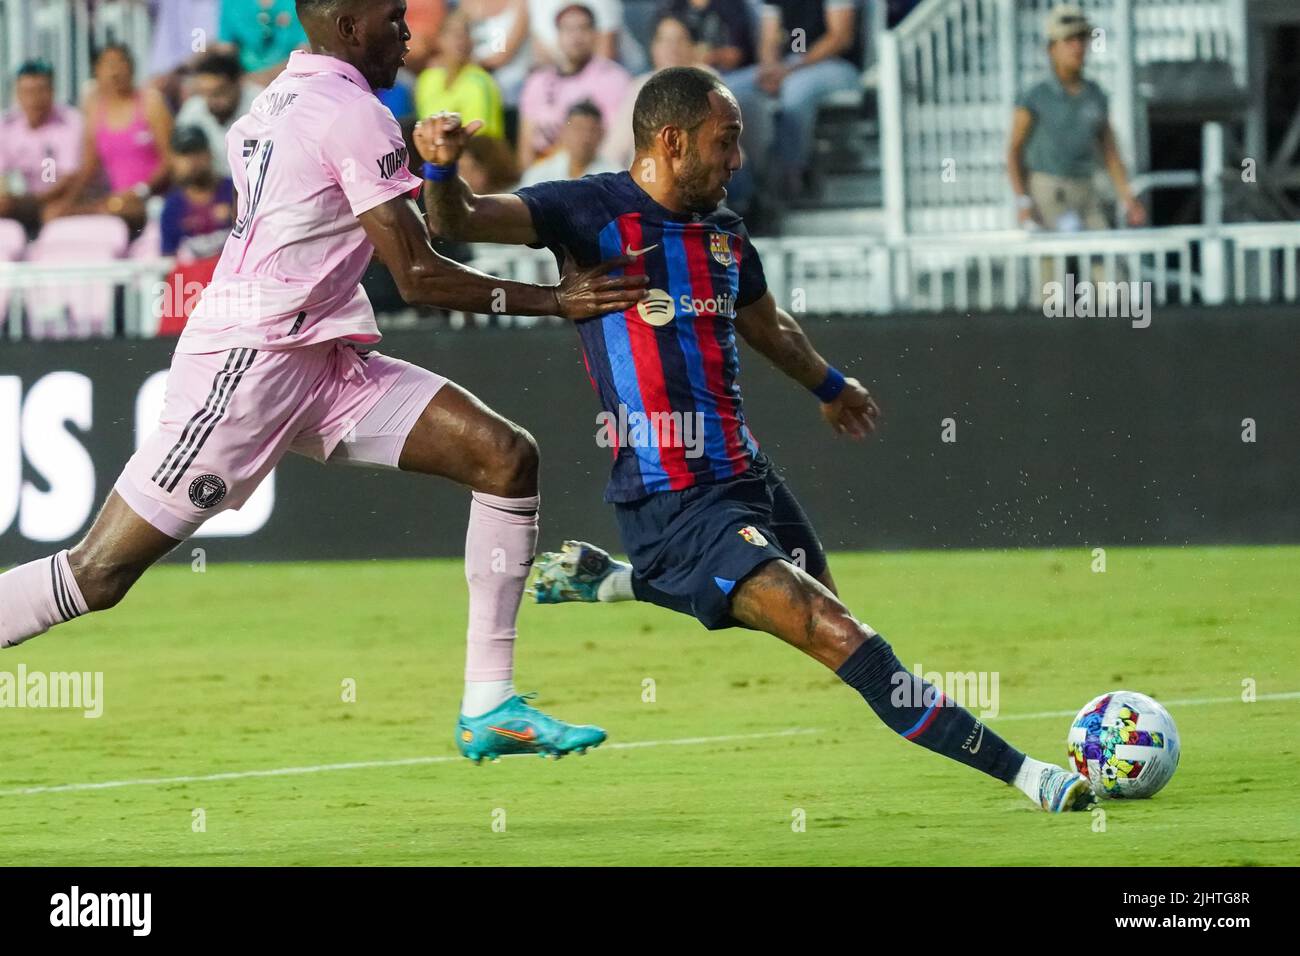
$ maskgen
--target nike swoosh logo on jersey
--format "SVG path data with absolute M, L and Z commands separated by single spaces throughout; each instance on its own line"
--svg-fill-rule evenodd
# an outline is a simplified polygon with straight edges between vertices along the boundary
M 981 722 L 978 737 L 973 748 L 966 748 L 964 744 L 962 749 L 968 749 L 968 752 L 973 755 L 977 754 L 981 747 L 984 730 L 984 726 Z
M 632 249 L 629 243 L 625 250 L 627 255 L 634 257 L 638 257 L 658 248 L 658 244 L 653 245 L 640 250 L 636 250 Z

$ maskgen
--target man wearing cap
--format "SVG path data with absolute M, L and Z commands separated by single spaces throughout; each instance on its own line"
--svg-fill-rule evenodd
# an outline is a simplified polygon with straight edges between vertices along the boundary
M 1063 231 L 1110 228 L 1101 196 L 1093 182 L 1098 163 L 1102 162 L 1125 208 L 1128 225 L 1140 226 L 1146 223 L 1146 210 L 1133 194 L 1109 119 L 1107 98 L 1098 85 L 1082 76 L 1092 26 L 1077 5 L 1061 5 L 1052 10 L 1045 25 L 1052 75 L 1024 92 L 1016 103 L 1008 157 L 1010 182 L 1015 195 L 1019 223 Z
M 52 67 L 43 62 L 34 60 L 22 66 L 17 73 L 16 108 L 0 115 L 0 218 L 11 218 L 21 223 L 31 236 L 39 231 L 45 206 L 64 195 L 73 183 L 80 162 L 83 122 L 77 110 L 55 103 Z
M 229 176 L 216 171 L 212 146 L 204 130 L 197 126 L 179 126 L 173 135 L 171 153 L 171 175 L 173 187 L 167 194 L 161 216 L 161 250 L 164 256 L 176 256 L 183 263 L 219 256 L 234 225 L 234 186 Z

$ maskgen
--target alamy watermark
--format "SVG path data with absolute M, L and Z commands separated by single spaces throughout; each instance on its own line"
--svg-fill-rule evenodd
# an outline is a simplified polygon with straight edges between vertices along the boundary
M 697 459 L 704 454 L 705 430 L 703 413 L 685 413 L 677 411 L 648 413 L 629 409 L 621 402 L 616 413 L 604 410 L 596 416 L 596 444 L 603 448 L 682 448 L 687 459 Z
M 890 681 L 893 686 L 890 699 L 894 707 L 931 707 L 938 703 L 944 706 L 960 706 L 977 713 L 981 719 L 996 718 L 1000 707 L 1000 672 L 925 672 L 918 663 L 912 672 L 901 671 L 892 675 Z
M 129 928 L 134 936 L 149 936 L 151 931 L 152 894 L 148 892 L 83 892 L 78 885 L 73 885 L 68 892 L 55 893 L 50 899 L 51 910 L 49 920 L 51 927 L 112 927 Z
M 1045 284 L 1043 290 L 1043 314 L 1050 318 L 1128 318 L 1133 328 L 1145 329 L 1151 325 L 1152 295 L 1152 283 L 1148 281 L 1109 281 L 1095 282 L 1088 280 L 1077 281 L 1074 274 L 1066 274 L 1064 282 L 1052 281 Z
M 154 318 L 190 316 L 202 301 L 205 317 L 214 320 L 242 320 L 261 314 L 261 287 L 257 282 L 239 281 L 217 282 L 207 284 L 192 280 L 186 282 L 178 272 L 164 282 L 152 284 L 152 305 Z
M 25 664 L 19 664 L 17 672 L 0 671 L 0 709 L 81 709 L 86 719 L 99 718 L 103 712 L 103 672 L 28 672 Z

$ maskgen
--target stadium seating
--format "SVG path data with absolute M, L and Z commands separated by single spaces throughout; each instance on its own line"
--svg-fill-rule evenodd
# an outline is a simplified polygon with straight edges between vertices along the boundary
M 128 257 L 133 260 L 147 260 L 161 257 L 161 245 L 162 237 L 160 224 L 157 219 L 151 218 L 140 236 L 132 242 L 128 251 Z
M 0 262 L 14 262 L 23 258 L 27 242 L 25 233 L 20 224 L 12 220 L 0 219 Z
M 114 287 L 92 280 L 72 284 L 65 280 L 52 280 L 38 285 L 28 299 L 28 323 L 33 337 L 74 338 L 99 337 L 112 333 Z M 126 255 L 129 245 L 129 230 L 121 219 L 111 216 L 75 216 L 50 222 L 28 249 L 27 261 L 33 265 L 82 265 L 119 259 Z

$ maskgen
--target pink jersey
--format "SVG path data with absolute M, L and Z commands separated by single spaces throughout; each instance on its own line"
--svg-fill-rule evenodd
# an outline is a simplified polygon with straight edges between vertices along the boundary
M 632 78 L 621 65 L 609 60 L 595 57 L 576 73 L 564 74 L 553 68 L 539 69 L 530 74 L 523 88 L 520 103 L 520 115 L 528 119 L 533 133 L 532 148 L 540 155 L 544 155 L 554 148 L 560 132 L 563 128 L 570 108 L 582 100 L 591 100 L 601 112 L 606 129 L 614 122 Z
M 81 115 L 69 107 L 55 105 L 49 119 L 35 130 L 30 127 L 24 114 L 16 109 L 0 116 L 0 185 L 7 175 L 15 171 L 21 174 L 27 194 L 39 196 L 49 191 L 72 175 L 80 164 L 83 130 Z
M 408 150 L 397 122 L 355 67 L 330 56 L 293 52 L 286 70 L 255 99 L 251 112 L 237 121 L 228 133 L 226 147 L 239 200 L 238 217 L 210 285 L 198 303 L 176 348 L 179 353 L 203 353 L 235 348 L 285 350 L 339 338 L 370 345 L 381 339 L 372 307 L 359 282 L 375 251 L 357 218 L 366 211 L 420 187 L 420 180 L 408 171 Z

